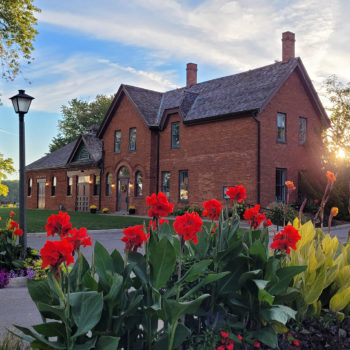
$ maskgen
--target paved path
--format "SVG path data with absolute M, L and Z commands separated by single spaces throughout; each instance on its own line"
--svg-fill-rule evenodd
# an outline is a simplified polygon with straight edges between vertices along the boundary
M 7 328 L 14 324 L 17 324 L 28 327 L 35 324 L 41 323 L 41 317 L 30 297 L 26 288 L 6 288 L 4 289 L 0 289 L 0 333 L 5 332 Z M 93 243 L 97 240 L 106 247 L 109 252 L 112 252 L 115 248 L 122 252 L 125 244 L 121 241 L 122 233 L 122 229 L 117 230 L 89 231 L 88 233 L 91 235 Z M 40 250 L 44 244 L 47 238 L 45 233 L 35 233 L 28 236 L 28 245 L 33 248 Z M 332 228 L 332 235 L 336 235 L 341 242 L 346 242 L 350 228 L 350 224 Z M 87 247 L 82 250 L 86 258 L 91 262 L 93 247 Z M 274 233 L 274 229 L 276 232 L 276 227 L 271 227 L 270 234 L 271 238 Z M 247 227 L 246 223 L 242 223 L 241 227 Z

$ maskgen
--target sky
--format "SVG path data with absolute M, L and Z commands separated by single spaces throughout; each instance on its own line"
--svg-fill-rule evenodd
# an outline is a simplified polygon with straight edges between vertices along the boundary
M 1 104 L 0 109 L 0 153 L 13 159 L 17 171 L 19 162 L 18 145 L 18 117 L 14 112 L 9 98 L 17 93 L 19 89 L 25 89 L 26 93 L 34 97 L 29 113 L 25 116 L 26 138 L 26 165 L 47 154 L 51 140 L 58 133 L 57 122 L 61 117 L 61 107 L 74 98 L 90 101 L 98 94 L 115 94 L 122 83 L 138 86 L 162 92 L 185 85 L 187 62 L 198 63 L 198 82 L 233 74 L 270 64 L 281 59 L 281 36 L 283 31 L 293 31 L 296 36 L 296 56 L 301 57 L 314 85 L 327 108 L 327 101 L 321 84 L 333 73 L 343 81 L 350 82 L 350 25 L 349 21 L 350 1 L 346 0 L 240 0 L 236 1 L 222 0 L 75 0 L 34 0 L 34 4 L 43 11 L 37 15 L 39 33 L 34 43 L 33 64 L 23 65 L 21 73 L 13 82 L 0 81 Z M 18 178 L 18 172 L 8 178 Z

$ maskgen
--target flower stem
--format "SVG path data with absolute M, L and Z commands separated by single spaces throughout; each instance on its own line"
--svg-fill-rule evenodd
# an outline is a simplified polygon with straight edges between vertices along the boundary
M 178 282 L 181 278 L 182 268 L 182 258 L 183 254 L 184 240 L 183 236 L 181 236 L 180 245 L 179 263 L 178 264 Z M 178 301 L 180 294 L 181 288 L 181 284 L 179 284 L 177 288 L 176 300 Z

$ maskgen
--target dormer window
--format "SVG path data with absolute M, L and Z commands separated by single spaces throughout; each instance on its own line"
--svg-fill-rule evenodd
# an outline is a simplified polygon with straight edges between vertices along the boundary
M 90 159 L 91 157 L 89 152 L 86 146 L 82 143 L 79 148 L 73 159 L 73 162 L 76 161 Z

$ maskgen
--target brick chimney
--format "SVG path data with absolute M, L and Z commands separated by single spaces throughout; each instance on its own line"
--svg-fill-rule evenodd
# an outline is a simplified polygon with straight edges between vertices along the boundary
M 282 33 L 282 62 L 285 63 L 289 61 L 290 59 L 295 57 L 295 34 L 291 32 L 287 31 L 287 32 Z
M 187 76 L 186 87 L 188 88 L 192 86 L 193 85 L 197 84 L 197 64 L 193 63 L 188 63 L 187 66 L 186 73 L 187 71 Z

